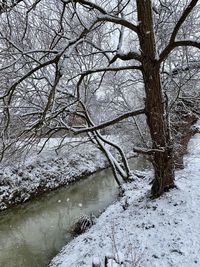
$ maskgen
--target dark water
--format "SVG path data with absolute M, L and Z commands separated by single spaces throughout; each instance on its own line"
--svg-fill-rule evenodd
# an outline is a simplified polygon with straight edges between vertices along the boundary
M 117 198 L 117 186 L 115 182 L 110 169 L 96 173 L 86 179 L 80 181 L 73 185 L 57 190 L 35 200 L 9 210 L 0 214 L 0 267 L 40 267 L 47 266 L 49 262 L 56 254 L 71 238 L 68 231 L 71 226 L 80 215 L 93 213 L 97 215 Z M 131 164 L 134 169 L 141 170 L 147 166 L 143 159 L 133 158 Z

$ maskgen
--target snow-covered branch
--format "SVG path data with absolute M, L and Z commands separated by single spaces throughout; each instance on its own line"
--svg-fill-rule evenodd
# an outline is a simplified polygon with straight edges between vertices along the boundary
M 197 4 L 198 2 L 198 0 L 191 0 L 187 7 L 183 12 L 180 18 L 176 24 L 171 35 L 170 39 L 168 44 L 161 53 L 160 55 L 159 62 L 160 63 L 165 59 L 174 48 L 184 46 L 190 46 L 198 48 L 200 48 L 200 43 L 196 41 L 196 42 L 192 40 L 188 40 L 176 41 L 176 38 L 179 31 L 181 27 L 186 20 L 189 15 Z
M 124 26 L 129 29 L 137 33 L 138 33 L 138 29 L 136 25 L 127 20 L 110 14 L 104 9 L 99 5 L 98 5 L 95 3 L 89 1 L 83 0 L 77 0 L 73 1 L 69 0 L 69 1 L 62 0 L 62 2 L 68 4 L 73 2 L 74 3 L 78 3 L 84 5 L 82 6 L 87 6 L 100 12 L 103 15 L 98 16 L 98 21 L 108 22 L 112 22 L 116 24 Z
M 114 56 L 110 62 L 110 64 L 114 63 L 117 59 L 124 60 L 122 61 L 134 60 L 132 59 L 139 61 L 141 61 L 141 57 L 142 59 L 141 55 L 136 52 L 131 52 L 133 51 L 126 53 L 118 53 Z
M 86 132 L 90 132 L 102 129 L 109 126 L 119 122 L 130 117 L 140 115 L 145 113 L 145 109 L 139 109 L 137 110 L 131 111 L 123 114 L 113 119 L 106 122 L 105 122 L 93 127 L 84 128 L 79 130 L 75 130 L 75 134 L 85 133 Z
M 166 151 L 163 149 L 150 149 L 146 148 L 135 147 L 134 146 L 133 151 L 140 154 L 148 155 L 151 155 L 157 152 L 158 153 L 163 153 Z
M 80 75 L 84 76 L 89 75 L 94 73 L 105 72 L 110 72 L 108 71 L 115 72 L 127 70 L 140 70 L 141 72 L 142 68 L 142 67 L 138 65 L 129 65 L 131 66 L 126 66 L 112 67 L 108 67 L 96 69 L 89 70 L 82 72 L 84 73 L 79 74 L 80 77 Z

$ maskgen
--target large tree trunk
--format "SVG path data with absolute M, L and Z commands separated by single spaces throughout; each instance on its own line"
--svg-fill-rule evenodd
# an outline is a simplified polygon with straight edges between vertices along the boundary
M 156 197 L 162 194 L 167 189 L 174 186 L 174 169 L 172 145 L 170 138 L 170 131 L 166 117 L 165 110 L 165 106 L 162 95 L 162 87 L 160 79 L 160 67 L 156 59 L 156 45 L 154 35 L 151 0 L 137 0 L 137 4 L 139 28 L 139 38 L 142 57 L 143 76 L 146 95 L 146 101 L 145 106 L 146 110 L 147 122 L 149 127 L 152 140 L 152 148 L 161 151 L 154 152 L 153 159 L 153 165 L 155 174 L 152 189 L 152 194 Z

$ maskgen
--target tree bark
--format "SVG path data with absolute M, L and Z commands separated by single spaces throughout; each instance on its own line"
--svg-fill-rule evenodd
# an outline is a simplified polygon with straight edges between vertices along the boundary
M 146 95 L 145 106 L 147 119 L 147 123 L 149 127 L 152 140 L 152 148 L 154 149 L 163 150 L 163 152 L 155 152 L 152 159 L 154 170 L 154 179 L 152 187 L 152 193 L 154 197 L 159 197 L 165 190 L 174 186 L 174 171 L 173 152 L 170 135 L 170 131 L 166 116 L 165 104 L 162 95 L 162 87 L 160 79 L 160 65 L 156 56 L 156 46 L 153 26 L 152 9 L 151 0 L 137 0 L 138 21 L 139 23 L 138 27 L 139 31 L 138 35 L 139 39 L 142 59 L 142 70 Z

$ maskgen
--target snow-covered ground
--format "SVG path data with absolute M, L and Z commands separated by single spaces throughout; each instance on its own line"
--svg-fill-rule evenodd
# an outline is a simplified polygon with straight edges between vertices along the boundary
M 96 171 L 104 168 L 108 166 L 108 161 L 101 151 L 85 137 L 79 138 L 72 137 L 70 138 L 52 138 L 48 140 L 44 138 L 36 145 L 32 147 L 27 155 L 24 155 L 24 160 L 20 159 L 12 158 L 8 161 L 7 165 L 0 166 L 0 211 L 6 209 L 15 204 L 22 203 L 33 197 L 43 193 L 57 188 L 75 181 L 86 175 L 92 174 Z M 128 157 L 135 155 L 135 153 L 130 148 L 130 142 L 129 138 L 121 138 L 113 135 L 111 136 L 106 136 L 107 139 L 120 145 Z M 115 150 L 109 147 L 106 147 L 117 157 L 118 155 Z M 40 150 L 44 145 L 44 149 Z
M 7 166 L 0 167 L 0 210 L 3 210 L 14 204 L 24 202 L 36 195 L 72 182 L 84 175 L 90 174 L 98 170 L 106 167 L 108 163 L 106 159 L 100 151 L 93 145 L 85 140 L 85 143 L 80 144 L 80 139 L 74 138 L 65 141 L 59 149 L 55 150 L 59 145 L 60 140 L 55 138 L 50 140 L 43 151 L 39 155 L 37 153 L 41 148 L 45 140 L 38 145 L 25 160 L 23 163 L 14 161 Z
M 117 202 L 108 208 L 99 218 L 96 224 L 84 234 L 81 235 L 64 247 L 58 256 L 54 258 L 50 265 L 52 267 L 92 267 L 92 261 L 99 266 L 104 267 L 105 255 L 109 258 L 115 258 L 110 260 L 107 266 L 139 267 L 193 267 L 200 266 L 200 160 L 200 135 L 196 134 L 189 143 L 188 150 L 188 154 L 184 157 L 185 168 L 176 172 L 176 184 L 178 188 L 166 193 L 158 199 L 153 200 L 149 198 L 149 173 L 144 181 L 137 181 L 126 186 L 125 195 Z M 116 264 L 116 262 L 121 262 L 121 264 Z

